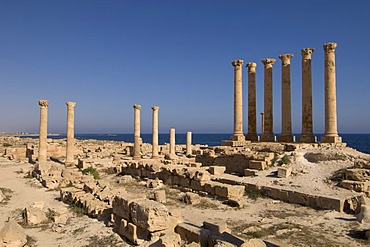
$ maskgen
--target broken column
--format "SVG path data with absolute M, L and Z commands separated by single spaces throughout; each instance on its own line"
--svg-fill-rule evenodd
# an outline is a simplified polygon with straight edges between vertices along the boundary
M 170 130 L 170 143 L 169 154 L 171 155 L 175 155 L 175 130 L 176 129 L 172 128 Z
M 140 132 L 140 112 L 141 106 L 139 105 L 135 105 L 133 106 L 134 110 L 134 152 L 133 159 L 135 160 L 139 160 L 141 159 L 140 148 L 141 143 Z
M 46 165 L 47 159 L 47 131 L 48 111 L 48 100 L 39 100 L 38 103 L 40 107 L 40 115 L 39 144 L 39 145 L 38 165 L 37 169 L 42 170 L 41 166 Z
M 159 106 L 152 106 L 153 113 L 152 114 L 153 119 L 152 120 L 152 159 L 158 159 L 158 116 Z
M 66 102 L 67 108 L 67 135 L 66 154 L 66 158 L 65 165 L 73 165 L 74 163 L 74 110 L 76 103 L 74 102 Z
M 282 62 L 282 130 L 278 140 L 280 142 L 293 142 L 292 128 L 291 111 L 291 90 L 290 67 L 290 60 L 293 56 L 293 54 L 284 54 L 279 56 Z
M 271 142 L 274 141 L 273 124 L 273 89 L 272 70 L 272 66 L 276 61 L 277 60 L 270 58 L 268 58 L 261 61 L 264 65 L 264 128 L 263 133 L 261 139 L 261 141 L 267 142 Z
M 257 122 L 256 117 L 256 68 L 257 64 L 252 62 L 247 64 L 248 70 L 248 132 L 246 138 L 248 140 L 252 141 L 256 141 L 258 140 L 256 122 Z
M 186 156 L 188 156 L 192 154 L 192 132 L 187 132 L 186 139 Z
M 301 50 L 302 60 L 302 132 L 298 139 L 299 142 L 306 143 L 315 143 L 315 137 L 313 133 L 313 123 L 312 100 L 312 83 L 311 60 L 311 56 L 315 49 L 313 48 L 306 48 Z
M 245 137 L 243 133 L 243 120 L 242 99 L 243 98 L 242 91 L 242 70 L 243 60 L 235 60 L 231 63 L 234 67 L 234 132 L 232 137 L 231 138 L 232 141 L 244 141 Z
M 331 42 L 324 44 L 325 58 L 325 72 L 324 70 L 325 78 L 325 131 L 324 135 L 321 139 L 321 142 L 326 143 L 338 143 L 343 142 L 337 131 L 337 112 L 336 105 L 337 107 L 336 100 L 336 78 L 335 55 L 335 50 L 337 46 L 337 42 L 336 44 Z

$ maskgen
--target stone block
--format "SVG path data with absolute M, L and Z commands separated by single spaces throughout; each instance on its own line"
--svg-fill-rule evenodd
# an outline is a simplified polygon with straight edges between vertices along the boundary
M 126 195 L 118 195 L 114 197 L 112 205 L 113 211 L 113 213 L 117 215 L 126 220 L 130 220 L 129 208 L 129 204 L 135 199 L 137 199 L 137 197 Z
M 190 188 L 190 178 L 184 177 L 180 177 L 180 186 L 184 187 L 185 188 Z
M 205 189 L 205 182 L 203 182 L 195 180 L 191 180 L 190 187 L 192 190 L 199 191 L 204 191 Z
M 215 189 L 216 183 L 211 181 L 207 182 L 206 182 L 204 186 L 205 190 L 205 192 L 206 192 L 210 195 L 215 195 Z
M 253 176 L 251 177 L 257 176 L 257 174 L 258 170 L 252 169 L 245 169 L 244 172 L 244 176 Z
M 359 213 L 356 216 L 357 221 L 361 223 L 370 223 L 370 205 L 361 205 L 361 209 Z
M 149 200 L 137 199 L 130 202 L 129 206 L 130 218 L 133 223 L 138 226 L 150 232 L 160 231 L 161 230 L 165 230 L 167 226 L 167 222 L 169 217 L 169 214 L 167 209 L 163 204 Z
M 190 192 L 186 192 L 184 196 L 183 201 L 187 204 L 196 205 L 194 204 L 199 204 L 200 202 L 200 196 L 198 194 Z
M 43 211 L 38 208 L 28 207 L 30 208 L 26 208 L 24 211 L 25 222 L 30 225 L 36 225 L 48 221 L 48 219 Z
M 4 224 L 3 228 L 0 229 L 0 246 L 26 246 L 27 240 L 27 235 L 24 229 L 15 221 L 11 219 L 9 221 Z
M 323 196 L 319 196 L 316 198 L 316 202 L 317 208 L 322 209 L 330 209 L 335 210 L 341 212 L 343 212 L 344 206 L 344 199 L 336 198 L 327 196 L 325 197 Z
M 267 163 L 266 161 L 262 161 L 250 160 L 249 163 L 248 168 L 258 170 L 265 170 L 267 167 Z
M 226 171 L 226 167 L 224 166 L 210 166 L 209 168 L 209 172 L 214 175 L 218 175 L 222 174 Z
M 288 166 L 289 167 L 279 167 L 278 170 L 277 176 L 280 178 L 286 178 L 290 176 L 292 172 L 292 167 Z
M 205 229 L 209 230 L 211 233 L 216 234 L 221 234 L 224 232 L 232 233 L 231 232 L 231 231 L 228 227 L 226 222 L 218 221 L 204 221 L 202 227 Z
M 369 190 L 369 184 L 366 180 L 366 182 L 354 181 L 348 180 L 344 180 L 340 183 L 341 187 L 358 192 L 365 192 Z
M 368 169 L 347 169 L 345 172 L 345 178 L 348 180 L 360 181 L 362 182 L 366 181 L 370 179 L 370 170 Z
M 241 185 L 234 185 L 222 184 L 220 183 L 215 186 L 215 195 L 216 195 L 223 198 L 239 198 L 243 196 L 244 194 L 245 187 Z
M 203 182 L 210 181 L 211 179 L 210 173 L 206 171 L 196 171 L 194 176 L 194 180 L 200 181 Z
M 155 191 L 154 192 L 154 200 L 160 203 L 166 203 L 166 194 L 165 190 L 157 190 Z
M 184 223 L 180 223 L 176 226 L 175 231 L 177 233 L 181 236 L 181 239 L 189 243 L 195 242 L 194 243 L 200 244 L 200 246 L 208 246 L 208 239 L 211 234 L 209 230 L 202 228 L 190 223 L 182 222 Z

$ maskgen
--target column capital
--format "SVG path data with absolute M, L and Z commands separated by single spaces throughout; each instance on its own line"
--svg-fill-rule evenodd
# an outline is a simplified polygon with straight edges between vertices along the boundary
M 68 108 L 74 108 L 76 106 L 76 102 L 65 102 Z
M 141 109 L 141 105 L 133 105 L 133 107 L 136 111 L 136 109 L 139 110 Z
M 48 106 L 48 100 L 39 100 L 38 103 L 41 108 L 47 108 Z
M 248 68 L 248 72 L 255 72 L 256 70 L 257 64 L 253 62 L 249 62 L 251 63 L 247 63 L 246 67 Z
M 243 65 L 244 61 L 240 59 L 232 61 L 231 65 L 232 64 L 234 66 L 235 70 L 237 70 L 241 69 L 242 65 Z
M 324 50 L 326 54 L 333 53 L 334 53 L 334 52 L 337 47 L 337 43 L 331 42 L 327 42 L 329 43 L 325 43 L 323 46 Z
M 294 54 L 282 54 L 280 55 L 279 56 L 280 60 L 281 59 L 283 65 L 291 64 L 290 63 L 290 59 L 294 57 Z
M 272 66 L 276 61 L 276 59 L 271 58 L 267 58 L 260 61 L 264 64 L 265 68 L 269 67 L 273 67 Z
M 310 55 L 315 52 L 316 49 L 314 48 L 303 48 L 301 51 L 301 55 L 303 56 Z
M 161 108 L 158 106 L 153 106 L 150 108 L 154 111 L 157 111 Z

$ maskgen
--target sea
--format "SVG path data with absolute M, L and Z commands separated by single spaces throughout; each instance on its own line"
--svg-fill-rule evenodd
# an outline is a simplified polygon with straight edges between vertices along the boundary
M 347 143 L 347 145 L 361 152 L 370 154 L 370 134 L 340 134 L 343 142 Z M 222 140 L 226 140 L 230 139 L 231 134 L 201 134 L 193 133 L 192 138 L 192 144 L 201 144 L 211 146 L 216 146 L 220 145 Z M 111 133 L 109 134 L 75 134 L 76 139 L 84 140 L 88 139 L 103 140 L 108 140 L 129 142 L 133 142 L 133 134 L 117 134 Z M 180 134 L 176 134 L 176 144 L 186 144 L 186 134 L 178 133 Z M 159 134 L 159 144 L 169 143 L 169 134 Z M 141 134 L 144 143 L 152 143 L 152 134 Z M 58 135 L 51 135 L 47 138 L 58 139 L 63 139 L 67 137 L 62 134 Z M 37 136 L 21 136 L 24 137 L 29 137 L 38 138 Z M 318 140 L 320 140 L 322 135 L 317 135 Z M 295 137 L 298 138 L 299 134 Z

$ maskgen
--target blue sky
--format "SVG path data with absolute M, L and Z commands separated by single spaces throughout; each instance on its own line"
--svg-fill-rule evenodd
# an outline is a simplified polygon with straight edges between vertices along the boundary
M 76 101 L 75 133 L 133 133 L 133 104 L 141 104 L 142 133 L 151 133 L 151 106 L 159 105 L 159 131 L 166 134 L 172 126 L 180 133 L 188 130 L 197 133 L 233 133 L 233 73 L 232 60 L 242 59 L 246 62 L 257 62 L 257 113 L 263 112 L 263 65 L 260 60 L 269 57 L 278 59 L 273 68 L 274 92 L 274 131 L 278 134 L 281 130 L 281 62 L 278 56 L 285 53 L 293 53 L 291 68 L 293 132 L 301 133 L 301 49 L 309 47 L 317 48 L 312 57 L 314 131 L 321 134 L 324 130 L 324 59 L 323 44 L 331 41 L 339 43 L 336 52 L 337 78 L 338 126 L 339 133 L 370 133 L 370 72 L 369 65 L 370 21 L 369 17 L 370 1 L 365 0 L 351 1 L 318 0 L 304 1 L 280 1 L 272 0 L 260 1 L 192 0 L 180 1 L 148 0 L 144 1 L 102 0 L 1 0 L 0 5 L 0 86 L 0 131 L 13 131 L 38 132 L 39 112 L 38 99 L 49 99 L 49 132 L 64 133 L 66 126 L 66 101 Z M 247 131 L 247 68 L 243 68 L 244 113 L 244 130 Z

